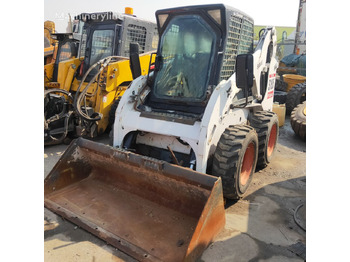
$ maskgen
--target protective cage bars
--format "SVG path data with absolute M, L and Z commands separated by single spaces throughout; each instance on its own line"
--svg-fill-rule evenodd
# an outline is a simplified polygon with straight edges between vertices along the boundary
M 129 46 L 130 44 L 135 42 L 139 44 L 139 51 L 140 53 L 144 53 L 146 42 L 146 35 L 147 31 L 145 27 L 132 24 L 129 24 L 127 27 L 127 37 L 125 43 L 125 54 L 128 55 L 130 54 Z
M 221 72 L 220 81 L 226 80 L 234 73 L 235 69 L 236 56 L 239 54 L 243 54 L 251 52 L 253 47 L 253 39 L 254 35 L 253 26 L 253 22 L 249 20 L 245 17 L 239 17 L 235 15 L 231 15 L 229 23 L 229 27 L 227 41 L 226 51 L 224 55 L 223 64 Z

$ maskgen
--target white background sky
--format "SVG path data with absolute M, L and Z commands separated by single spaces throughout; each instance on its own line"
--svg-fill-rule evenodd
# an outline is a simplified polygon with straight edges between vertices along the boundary
M 55 22 L 57 32 L 62 33 L 66 31 L 68 19 L 68 13 L 70 13 L 73 19 L 74 15 L 85 12 L 94 12 L 111 11 L 123 13 L 125 7 L 132 7 L 134 10 L 134 14 L 141 18 L 145 18 L 155 22 L 155 11 L 159 9 L 191 5 L 222 3 L 236 8 L 251 16 L 254 20 L 255 25 L 291 26 L 295 28 L 297 19 L 299 0 L 233 0 L 227 1 L 199 0 L 192 0 L 188 1 L 184 0 L 172 0 L 168 1 L 160 0 L 147 1 L 139 0 L 123 0 L 119 1 L 113 0 L 97 0 L 93 1 L 73 0 L 45 0 L 44 7 L 44 20 L 50 20 Z

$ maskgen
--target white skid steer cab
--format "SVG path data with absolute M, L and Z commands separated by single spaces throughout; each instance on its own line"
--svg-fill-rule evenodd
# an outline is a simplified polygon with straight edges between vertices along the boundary
M 266 28 L 261 35 L 259 43 L 253 53 L 253 20 L 242 12 L 221 4 L 184 7 L 156 11 L 160 39 L 153 72 L 134 79 L 122 97 L 116 110 L 114 125 L 111 134 L 113 147 L 79 138 L 72 142 L 45 180 L 45 195 L 44 202 L 46 207 L 101 238 L 140 261 L 195 261 L 225 225 L 224 197 L 236 199 L 246 192 L 257 164 L 264 166 L 270 162 L 276 146 L 279 129 L 277 115 L 271 112 L 277 63 L 275 56 L 276 50 L 276 36 L 274 28 Z M 131 70 L 139 70 L 135 65 Z
M 117 109 L 113 133 L 113 146 L 121 148 L 143 155 L 155 158 L 215 176 L 220 176 L 222 180 L 224 196 L 233 199 L 240 198 L 248 188 L 257 165 L 264 166 L 270 162 L 276 146 L 279 131 L 277 115 L 272 112 L 274 87 L 278 63 L 276 59 L 276 28 L 267 28 L 261 33 L 259 42 L 253 51 L 253 19 L 236 9 L 220 4 L 209 5 L 175 8 L 157 11 L 156 15 L 160 39 L 156 56 L 155 71 L 146 76 L 135 79 L 121 100 Z

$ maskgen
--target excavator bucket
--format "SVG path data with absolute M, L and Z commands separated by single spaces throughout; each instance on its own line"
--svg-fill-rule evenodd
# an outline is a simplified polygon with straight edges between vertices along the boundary
M 140 261 L 193 261 L 198 258 L 208 245 L 224 226 L 225 222 L 225 215 L 221 179 L 151 158 L 146 157 L 80 138 L 72 142 L 45 180 L 45 192 L 44 203 L 47 208 L 97 236 Z

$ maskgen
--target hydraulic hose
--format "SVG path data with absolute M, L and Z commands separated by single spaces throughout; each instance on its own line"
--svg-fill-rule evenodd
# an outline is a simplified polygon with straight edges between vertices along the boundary
M 92 70 L 97 66 L 101 64 L 101 60 L 99 61 L 90 67 L 84 75 L 78 88 L 74 97 L 73 105 L 74 104 L 75 106 L 77 99 L 78 95 L 83 84 L 86 78 L 91 71 Z
M 259 31 L 259 35 L 258 33 L 259 37 L 259 39 L 260 39 L 262 35 L 265 31 L 267 29 L 263 28 Z
M 103 116 L 99 113 L 98 112 L 98 116 L 94 118 L 92 118 L 86 114 L 81 110 L 81 103 L 85 96 L 87 91 L 90 86 L 95 80 L 97 76 L 101 73 L 104 67 L 101 66 L 100 70 L 96 73 L 77 98 L 78 90 L 75 96 L 74 105 L 74 107 L 79 116 L 83 118 L 84 120 L 89 121 L 99 121 L 102 117 Z M 83 79 L 81 83 L 82 85 L 83 81 Z M 80 89 L 81 88 L 77 89 L 80 90 Z M 98 86 L 97 87 L 98 89 Z
M 125 57 L 115 56 L 110 56 L 100 60 L 96 63 L 90 67 L 84 75 L 79 86 L 75 95 L 73 104 L 76 111 L 80 117 L 87 121 L 98 121 L 104 116 L 100 113 L 96 113 L 98 114 L 98 116 L 93 118 L 89 116 L 81 110 L 81 103 L 86 95 L 87 91 L 90 86 L 100 74 L 109 63 L 114 59 L 126 59 Z M 100 69 L 98 71 L 92 78 L 80 94 L 80 90 L 85 80 L 91 71 L 99 65 L 100 65 Z M 98 85 L 95 93 L 97 93 L 97 89 L 100 87 Z

